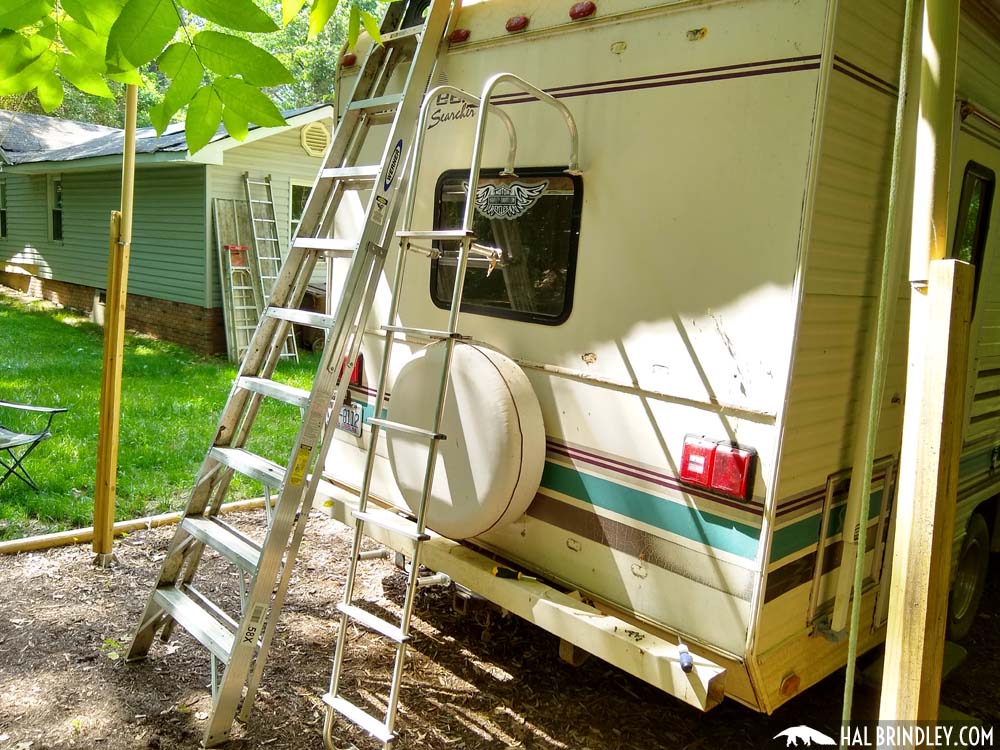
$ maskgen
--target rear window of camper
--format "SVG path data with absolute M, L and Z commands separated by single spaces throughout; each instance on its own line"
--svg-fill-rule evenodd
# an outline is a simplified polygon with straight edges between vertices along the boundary
M 952 253 L 952 257 L 973 264 L 975 268 L 975 299 L 978 295 L 978 287 L 984 254 L 994 192 L 995 178 L 993 171 L 978 163 L 969 161 L 965 170 L 959 202 L 956 231 Z
M 473 227 L 477 244 L 502 250 L 502 260 L 491 272 L 487 259 L 471 256 L 462 299 L 462 311 L 552 325 L 564 322 L 571 312 L 582 199 L 582 180 L 577 176 L 566 175 L 560 168 L 519 170 L 517 176 L 501 176 L 500 170 L 483 170 L 475 197 L 476 205 Z M 459 229 L 462 225 L 468 179 L 468 171 L 447 171 L 439 178 L 436 192 L 435 229 Z M 458 241 L 436 243 L 443 256 L 431 263 L 430 291 L 434 303 L 441 308 L 450 308 L 457 263 Z

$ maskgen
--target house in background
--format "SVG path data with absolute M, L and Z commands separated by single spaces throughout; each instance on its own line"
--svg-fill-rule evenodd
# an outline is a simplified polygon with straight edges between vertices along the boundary
M 128 289 L 127 328 L 181 343 L 205 353 L 225 353 L 226 343 L 212 207 L 214 198 L 245 200 L 244 173 L 260 178 L 270 174 L 279 236 L 284 253 L 330 139 L 334 112 L 328 104 L 284 112 L 288 125 L 275 128 L 253 128 L 243 143 L 220 131 L 209 145 L 192 156 L 188 151 L 182 125 L 172 125 L 161 138 L 151 129 L 139 130 L 137 142 L 134 225 Z M 100 309 L 106 284 L 110 212 L 119 207 L 123 130 L 29 114 L 0 112 L 0 283 L 87 313 Z

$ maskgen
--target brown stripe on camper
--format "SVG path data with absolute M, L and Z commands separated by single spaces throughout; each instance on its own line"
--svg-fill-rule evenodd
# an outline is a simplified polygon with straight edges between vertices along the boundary
M 892 97 L 898 96 L 898 86 L 853 63 L 838 55 L 834 56 L 834 69 L 867 86 Z
M 795 560 L 773 571 L 768 572 L 764 598 L 765 603 L 813 580 L 817 550 L 808 554 Z M 824 548 L 824 557 L 822 571 L 823 576 L 839 567 L 843 556 L 843 541 L 838 541 Z M 872 551 L 876 544 L 876 534 L 866 534 L 866 553 Z M 886 535 L 890 524 L 886 524 Z
M 539 493 L 535 497 L 527 512 L 528 516 L 636 558 L 648 565 L 653 565 L 744 601 L 750 601 L 756 573 L 718 560 L 712 561 L 715 567 L 725 566 L 729 572 L 730 583 L 734 578 L 740 579 L 737 586 L 729 585 L 719 577 L 710 577 L 699 571 L 679 564 L 676 550 L 679 545 L 613 519 L 607 518 L 594 511 L 578 507 Z

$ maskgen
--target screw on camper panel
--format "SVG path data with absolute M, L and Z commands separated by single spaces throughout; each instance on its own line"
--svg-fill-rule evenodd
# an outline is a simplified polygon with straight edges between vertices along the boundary
M 691 673 L 694 667 L 693 658 L 688 648 L 681 638 L 678 636 L 678 658 L 681 668 L 684 673 Z

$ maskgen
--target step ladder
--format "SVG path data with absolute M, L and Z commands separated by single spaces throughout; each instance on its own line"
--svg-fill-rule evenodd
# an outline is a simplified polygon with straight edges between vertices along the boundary
M 299 230 L 271 292 L 270 302 L 247 350 L 219 422 L 216 435 L 197 476 L 182 519 L 167 550 L 160 574 L 130 643 L 127 660 L 144 659 L 158 631 L 165 641 L 179 624 L 210 653 L 213 702 L 203 741 L 210 748 L 228 740 L 237 714 L 245 720 L 252 706 L 314 496 L 322 484 L 323 466 L 347 392 L 351 371 L 343 364 L 356 358 L 399 209 L 398 195 L 410 153 L 417 116 L 452 14 L 452 0 L 391 2 L 381 25 L 383 46 L 373 45 L 362 65 L 354 93 L 306 205 Z M 264 539 L 255 541 L 222 521 L 217 515 L 236 472 L 276 491 L 277 498 Z M 264 397 L 300 407 L 305 413 L 285 467 L 245 449 Z M 326 342 L 311 391 L 291 387 L 271 379 L 281 356 L 291 323 L 326 330 Z M 321 256 L 352 259 L 335 316 L 298 310 L 313 270 Z M 239 610 L 233 615 L 193 585 L 206 547 L 236 568 L 240 582 Z M 361 235 L 353 239 L 332 238 L 333 219 L 346 186 L 363 180 L 373 189 Z M 359 166 L 356 160 L 373 124 L 390 122 L 379 165 Z M 401 93 L 385 93 L 394 70 L 405 71 Z M 422 20 L 418 10 L 428 10 Z
M 258 273 L 249 237 L 241 230 L 241 226 L 246 226 L 248 215 L 242 213 L 244 208 L 238 200 L 214 199 L 213 209 L 220 274 L 220 285 L 223 303 L 228 355 L 231 361 L 239 362 L 249 346 L 258 325 L 262 303 L 257 277 Z
M 244 185 L 250 220 L 252 249 L 255 256 L 258 273 L 259 297 L 262 303 L 260 309 L 261 315 L 269 302 L 270 296 L 278 277 L 282 262 L 280 237 L 270 174 L 261 179 L 255 179 L 247 171 L 243 176 Z M 281 356 L 298 362 L 298 351 L 293 328 L 290 327 Z
M 396 739 L 395 726 L 416 591 L 425 586 L 450 582 L 444 574 L 421 575 L 421 547 L 428 540 L 426 512 L 434 481 L 434 470 L 440 443 L 448 437 L 442 433 L 454 348 L 464 337 L 458 330 L 467 268 L 473 263 L 483 263 L 491 270 L 503 264 L 503 250 L 478 244 L 473 229 L 476 192 L 478 185 L 489 113 L 498 116 L 507 129 L 509 144 L 505 174 L 514 175 L 517 139 L 512 122 L 503 111 L 490 104 L 495 89 L 503 83 L 554 107 L 566 121 L 570 137 L 570 156 L 567 173 L 579 175 L 577 126 L 567 106 L 534 86 L 513 75 L 504 73 L 489 78 L 479 98 L 450 85 L 436 87 L 426 95 L 417 126 L 405 211 L 400 231 L 396 235 L 400 242 L 386 325 L 380 326 L 385 335 L 375 403 L 378 413 L 385 401 L 391 353 L 397 336 L 413 335 L 446 343 L 437 387 L 433 392 L 435 407 L 431 425 L 400 424 L 379 418 L 369 418 L 371 429 L 357 509 L 352 512 L 354 532 L 347 578 L 339 608 L 340 619 L 329 692 L 322 698 L 328 708 L 324 729 L 324 743 L 329 750 L 336 747 L 333 735 L 335 715 L 341 715 L 388 748 Z M 465 209 L 462 228 L 425 231 L 411 229 L 424 139 L 429 114 L 438 96 L 447 94 L 478 107 L 478 122 L 465 198 Z M 379 432 L 383 430 L 399 432 L 426 440 L 428 447 L 421 492 L 413 520 L 384 511 L 369 512 L 368 504 Z M 407 543 L 404 557 L 409 558 L 406 588 L 398 620 L 389 621 L 372 614 L 355 602 L 354 592 L 360 562 L 389 556 L 388 549 L 362 551 L 361 546 L 368 525 L 390 530 Z M 457 265 L 447 327 L 440 330 L 395 325 L 400 303 L 407 258 L 411 252 Z M 396 649 L 385 708 L 380 717 L 346 697 L 340 687 L 351 622 L 390 640 Z M 442 249 L 445 243 L 458 243 L 458 251 Z

